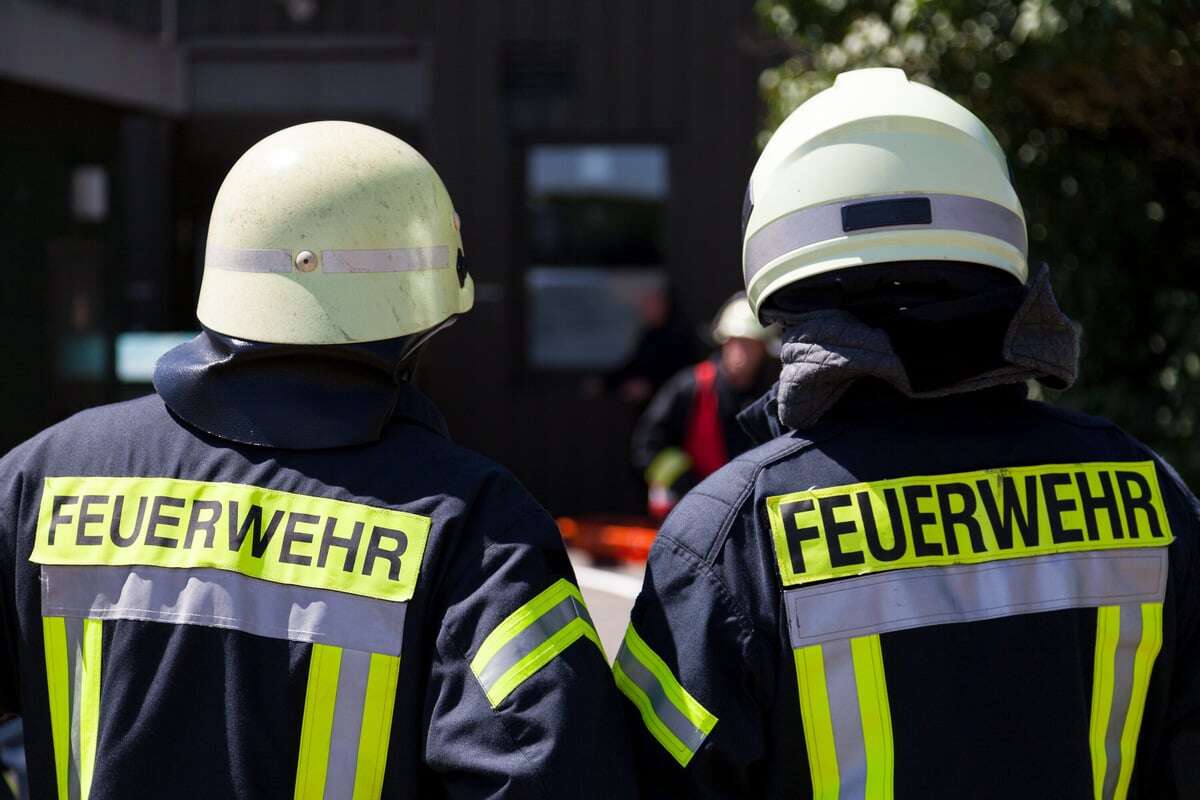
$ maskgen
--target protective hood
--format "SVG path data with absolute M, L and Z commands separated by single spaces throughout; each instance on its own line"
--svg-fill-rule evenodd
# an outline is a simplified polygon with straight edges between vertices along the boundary
M 209 434 L 235 442 L 266 447 L 303 450 L 350 446 L 378 441 L 386 425 L 398 415 L 445 436 L 445 421 L 429 399 L 403 378 L 413 352 L 412 337 L 348 345 L 308 346 L 251 342 L 204 330 L 198 337 L 167 352 L 157 363 L 153 385 L 170 410 L 187 423 Z
M 839 308 L 782 316 L 785 329 L 781 357 L 783 367 L 774 398 L 778 420 L 785 429 L 802 430 L 815 425 L 854 384 L 867 378 L 881 381 L 910 398 L 932 398 L 964 393 L 1035 379 L 1052 388 L 1065 389 L 1075 382 L 1079 356 L 1078 327 L 1063 314 L 1054 297 L 1046 267 L 1042 267 L 1027 286 L 1000 290 L 907 310 L 903 316 L 884 328 L 874 326 Z M 749 410 L 742 423 L 768 432 L 761 420 L 751 421 L 769 408 L 770 396 Z

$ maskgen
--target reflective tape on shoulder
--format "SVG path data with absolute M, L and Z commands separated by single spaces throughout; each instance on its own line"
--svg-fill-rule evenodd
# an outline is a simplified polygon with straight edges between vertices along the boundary
M 829 240 L 886 230 L 907 229 L 951 230 L 980 234 L 1003 241 L 1024 254 L 1028 248 L 1025 222 L 1020 216 L 1006 207 L 980 198 L 943 194 L 921 194 L 848 199 L 799 210 L 768 223 L 754 234 L 745 245 L 744 276 L 747 283 L 767 265 L 795 250 Z M 926 224 L 897 224 L 893 221 L 875 220 L 881 224 L 871 225 L 869 220 L 848 225 L 842 210 L 893 201 L 909 201 L 924 198 L 929 202 L 930 222 Z
M 108 619 L 120 619 L 217 627 L 280 639 L 336 645 L 350 649 L 398 655 L 401 651 L 407 603 L 386 601 L 334 591 L 273 583 L 218 569 L 181 569 L 145 566 L 82 567 L 46 565 L 41 569 L 43 614 Z
M 717 723 L 718 719 L 685 689 L 666 664 L 641 638 L 631 624 L 613 666 L 617 686 L 635 705 L 650 733 L 682 766 L 686 766 Z
M 561 579 L 506 617 L 485 639 L 471 661 L 471 668 L 493 708 L 522 683 L 581 637 L 590 640 L 603 652 L 602 646 L 578 588 L 565 579 Z
M 1055 554 L 951 567 L 925 567 L 866 576 L 784 591 L 792 648 L 798 648 L 827 641 L 941 624 L 957 623 L 1063 609 L 1162 601 L 1167 581 L 1167 551 L 1164 547 Z

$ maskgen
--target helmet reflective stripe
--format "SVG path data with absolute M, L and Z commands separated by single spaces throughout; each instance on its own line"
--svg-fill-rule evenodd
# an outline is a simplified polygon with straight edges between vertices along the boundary
M 250 341 L 296 344 L 336 344 L 391 339 L 433 330 L 473 307 L 474 286 L 463 265 L 461 234 L 452 202 L 440 178 L 426 160 L 402 140 L 375 128 L 350 122 L 330 121 L 299 125 L 274 133 L 251 148 L 230 170 L 214 203 L 197 315 L 206 328 Z
M 925 195 L 918 197 L 873 198 L 869 203 L 858 199 L 802 209 L 772 222 L 761 228 L 745 243 L 744 278 L 748 284 L 768 264 L 801 248 L 842 237 L 859 235 L 885 228 L 955 230 L 975 233 L 991 237 L 1009 245 L 1025 259 L 1027 252 L 1027 238 L 1024 220 L 1007 208 L 983 199 L 951 195 Z M 854 211 L 865 207 L 894 202 L 903 202 L 911 199 L 925 200 L 929 213 L 929 221 L 923 223 L 901 217 L 896 222 L 872 220 L 862 225 L 853 223 Z
M 807 100 L 786 119 L 772 137 L 755 165 L 744 206 L 743 269 L 749 302 L 757 315 L 773 292 L 814 275 L 866 265 L 904 262 L 955 261 L 1001 269 L 1023 282 L 1028 278 L 1025 220 L 1002 149 L 983 123 L 963 106 L 927 86 L 911 82 L 897 69 L 863 69 L 840 74 L 832 87 Z

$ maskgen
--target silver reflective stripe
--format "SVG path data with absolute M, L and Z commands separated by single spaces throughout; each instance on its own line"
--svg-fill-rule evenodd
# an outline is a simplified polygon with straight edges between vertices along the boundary
M 384 273 L 447 268 L 451 266 L 448 245 L 427 247 L 391 249 L 385 250 L 330 250 L 322 251 L 320 269 L 326 273 Z
M 1112 697 L 1105 739 L 1105 749 L 1107 760 L 1103 798 L 1116 798 L 1121 764 L 1121 741 L 1133 695 L 1135 656 L 1142 639 L 1142 613 L 1140 605 L 1122 605 L 1119 609 L 1119 632 L 1113 669 Z
M 67 617 L 64 621 L 67 648 L 70 721 L 70 737 L 68 779 L 69 800 L 78 800 L 81 796 L 80 780 L 81 760 L 81 705 L 83 674 L 82 643 L 83 619 L 75 617 Z
M 1024 221 L 1010 209 L 982 199 L 956 195 L 938 194 L 917 194 L 900 196 L 855 198 L 803 209 L 770 222 L 754 234 L 746 244 L 743 276 L 747 282 L 769 263 L 797 249 L 829 240 L 884 231 L 913 229 L 956 230 L 986 235 L 1008 243 L 1023 254 L 1027 252 L 1027 236 Z M 847 232 L 843 230 L 842 209 L 859 203 L 903 199 L 907 197 L 926 197 L 931 201 L 932 221 L 929 225 L 904 225 L 869 228 Z
M 366 690 L 371 654 L 347 649 L 341 655 L 336 698 L 330 742 L 324 797 L 328 800 L 352 800 L 354 791 Z
M 262 250 L 209 247 L 205 257 L 205 267 L 227 271 L 263 273 L 287 273 L 293 270 L 292 254 L 286 250 Z
M 841 640 L 824 644 L 821 649 L 823 654 L 830 715 L 833 730 L 840 783 L 839 800 L 865 800 L 867 764 L 857 683 L 850 640 Z
M 569 595 L 536 619 L 495 653 L 480 670 L 477 677 L 484 690 L 489 691 L 504 676 L 506 672 L 548 639 L 576 618 L 582 618 L 591 626 L 592 621 L 585 607 Z
M 649 699 L 655 714 L 671 733 L 693 753 L 697 752 L 707 734 L 689 721 L 667 696 L 659 680 L 629 651 L 627 643 L 623 642 L 616 659 L 622 671 Z
M 351 595 L 341 592 L 274 583 L 222 570 L 203 568 L 186 569 L 140 566 L 46 566 L 42 568 L 42 609 L 45 616 L 87 617 L 97 619 L 121 619 L 199 625 L 236 630 L 267 637 L 340 646 L 349 649 L 400 655 L 407 604 Z
M 784 591 L 792 648 L 798 648 L 827 641 L 933 625 L 964 622 L 1055 610 L 1161 601 L 1165 592 L 1167 573 L 1167 548 L 1072 553 L 1016 558 L 973 565 L 905 569 Z

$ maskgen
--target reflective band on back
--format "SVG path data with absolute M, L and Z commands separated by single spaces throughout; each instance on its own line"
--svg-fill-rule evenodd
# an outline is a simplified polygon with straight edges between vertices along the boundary
M 861 719 L 866 761 L 865 797 L 873 799 L 890 800 L 893 796 L 894 768 L 894 749 L 890 707 L 879 635 L 854 638 L 850 642 Z
M 295 800 L 380 800 L 393 715 L 400 660 L 395 656 L 314 645 L 311 656 L 295 789 Z
M 936 194 L 921 194 L 905 196 L 854 198 L 802 209 L 770 222 L 755 233 L 746 244 L 744 262 L 744 278 L 747 283 L 768 264 L 796 250 L 822 242 L 849 236 L 908 229 L 954 230 L 980 234 L 1005 242 L 1023 254 L 1027 253 L 1027 236 L 1024 221 L 1010 209 L 983 199 L 956 195 Z M 867 202 L 906 199 L 912 197 L 929 198 L 933 221 L 926 225 L 885 226 L 847 231 L 843 229 L 842 208 Z
M 814 797 L 844 800 L 889 800 L 893 795 L 894 751 L 889 703 L 878 635 L 806 646 L 794 650 L 800 704 Z
M 143 566 L 121 567 L 82 567 L 48 566 L 42 568 L 42 613 L 107 619 L 121 619 L 206 626 L 236 630 L 272 638 L 337 645 L 348 649 L 400 655 L 402 645 L 407 603 L 392 602 L 333 591 L 278 584 L 216 569 L 173 569 Z
M 794 654 L 804 734 L 809 764 L 814 800 L 838 800 L 840 787 L 837 754 L 826 677 L 822 644 L 794 649 Z
M 1145 702 L 1154 663 L 1162 643 L 1162 603 L 1154 602 L 1105 606 L 1098 609 L 1097 616 L 1092 705 L 1089 740 L 1092 757 L 1093 788 L 1095 800 L 1124 800 L 1128 793 Z
M 637 707 L 648 730 L 681 765 L 686 767 L 717 722 L 717 718 L 706 709 L 682 686 L 666 664 L 641 638 L 630 624 L 613 668 L 617 686 Z
M 322 251 L 320 269 L 326 273 L 383 273 L 450 268 L 449 246 L 441 246 L 379 250 L 330 250 Z
M 69 775 L 73 772 L 71 760 L 71 697 L 73 690 L 71 649 L 68 644 L 65 619 L 61 617 L 43 617 L 43 647 L 45 656 L 51 729 L 58 798 L 66 800 L 71 797 Z
M 342 652 L 341 648 L 317 644 L 311 647 L 309 669 L 301 732 L 300 747 L 294 796 L 295 800 L 322 800 L 324 796 Z
M 399 673 L 400 661 L 398 657 L 372 653 L 367 683 L 356 767 L 353 800 L 377 800 L 381 797 L 388 753 Z
M 83 619 L 82 624 L 82 639 L 80 656 L 77 663 L 77 684 L 76 693 L 79 709 L 79 779 L 81 800 L 87 800 L 90 793 L 97 749 L 99 726 L 102 659 L 103 621 L 95 619 Z
M 392 601 L 407 601 L 413 596 L 432 522 L 428 517 L 374 505 L 282 491 L 246 484 L 222 483 L 159 477 L 116 477 L 84 476 L 45 478 L 32 561 L 43 565 L 154 566 L 176 569 L 213 568 L 286 585 L 335 590 L 346 594 Z
M 1161 600 L 1165 591 L 1167 572 L 1167 549 L 1151 549 L 1060 554 L 953 567 L 930 567 L 870 576 L 784 591 L 792 647 L 796 648 L 831 640 L 940 624 L 956 623 L 1054 610 Z
M 205 256 L 205 268 L 217 269 L 226 271 L 264 273 L 287 273 L 293 270 L 292 254 L 286 250 L 259 250 L 209 247 Z
M 856 679 L 849 639 L 821 644 L 824 661 L 826 687 L 839 776 L 839 797 L 843 800 L 864 800 L 867 766 Z
M 336 699 L 334 707 L 324 793 L 323 797 L 329 800 L 351 800 L 357 764 L 357 753 L 363 717 L 366 686 L 371 653 L 343 649 L 338 674 Z
M 103 626 L 100 620 L 48 616 L 43 618 L 43 629 L 57 793 L 60 800 L 87 800 L 92 782 L 99 727 Z
M 578 588 L 565 579 L 561 579 L 511 614 L 486 637 L 471 662 L 471 668 L 494 708 L 518 686 L 580 638 L 587 638 L 604 651 Z

